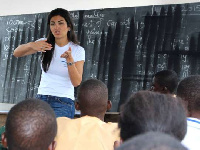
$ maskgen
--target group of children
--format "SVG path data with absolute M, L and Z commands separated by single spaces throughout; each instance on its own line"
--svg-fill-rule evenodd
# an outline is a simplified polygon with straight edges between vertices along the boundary
M 35 99 L 27 99 L 15 105 L 8 113 L 5 132 L 2 136 L 2 144 L 10 150 L 85 150 L 147 150 L 151 149 L 168 150 L 197 150 L 200 139 L 200 75 L 189 76 L 182 80 L 178 83 L 178 77 L 174 71 L 164 70 L 155 74 L 153 81 L 152 87 L 150 91 L 139 91 L 130 95 L 129 99 L 121 106 L 120 111 L 119 119 L 118 123 L 104 122 L 104 118 L 106 111 L 110 109 L 113 104 L 108 99 L 108 90 L 106 85 L 98 79 L 90 79 L 82 82 L 78 90 L 77 98 L 78 100 L 75 104 L 76 109 L 81 111 L 80 118 L 72 119 L 65 117 L 60 117 L 56 118 L 53 110 L 46 102 Z M 176 88 L 178 90 L 174 96 Z

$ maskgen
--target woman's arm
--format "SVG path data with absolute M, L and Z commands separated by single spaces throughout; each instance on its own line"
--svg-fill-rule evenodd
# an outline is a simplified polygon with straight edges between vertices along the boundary
M 26 44 L 23 44 L 17 47 L 14 51 L 13 55 L 16 57 L 21 57 L 32 54 L 38 52 L 36 51 L 46 52 L 46 50 L 51 50 L 52 48 L 51 44 L 47 43 L 46 40 L 40 40 L 42 41 L 30 42 Z
M 81 84 L 82 79 L 83 69 L 84 63 L 83 59 L 82 61 L 77 61 L 79 62 L 74 63 L 74 60 L 71 54 L 71 47 L 67 50 L 69 51 L 65 51 L 61 56 L 61 58 L 66 58 L 68 69 L 68 74 L 69 72 L 70 79 L 74 87 L 76 87 Z
M 74 87 L 78 87 L 76 86 L 80 85 L 81 81 L 82 81 L 82 77 L 83 71 L 84 61 L 77 61 L 79 62 L 74 63 L 76 64 L 68 65 L 68 71 L 70 78 L 71 81 Z

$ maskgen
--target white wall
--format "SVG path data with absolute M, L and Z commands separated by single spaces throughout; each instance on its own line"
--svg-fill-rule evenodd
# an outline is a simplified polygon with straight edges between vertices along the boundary
M 29 14 L 45 12 L 50 12 L 51 10 L 59 7 L 64 8 L 68 10 L 86 10 L 90 9 L 107 8 L 128 7 L 141 6 L 152 5 L 171 4 L 188 3 L 199 2 L 200 0 L 0 0 L 1 4 L 0 5 L 0 16 L 13 15 L 25 14 Z

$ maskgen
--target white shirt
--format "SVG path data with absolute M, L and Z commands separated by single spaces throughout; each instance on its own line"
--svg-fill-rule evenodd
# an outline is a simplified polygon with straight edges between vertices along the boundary
M 60 97 L 64 97 L 71 98 L 73 101 L 74 99 L 74 87 L 71 82 L 68 72 L 67 63 L 65 58 L 60 58 L 61 54 L 62 54 L 69 49 L 70 46 L 71 48 L 71 53 L 74 60 L 74 62 L 85 60 L 85 53 L 84 48 L 80 47 L 82 46 L 77 45 L 72 42 L 69 42 L 68 44 L 62 47 L 60 47 L 56 44 L 55 43 L 55 48 L 52 60 L 50 64 L 49 70 L 46 72 L 45 73 L 41 65 L 42 71 L 40 85 L 38 89 L 38 94 L 46 95 L 50 95 Z
M 187 121 L 187 132 L 183 141 L 182 140 L 182 144 L 186 146 L 189 150 L 200 150 L 200 120 L 195 118 L 188 118 Z

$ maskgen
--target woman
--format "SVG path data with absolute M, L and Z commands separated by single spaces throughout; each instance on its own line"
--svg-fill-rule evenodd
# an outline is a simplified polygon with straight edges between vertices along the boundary
M 42 52 L 42 59 L 41 66 L 42 72 L 40 84 L 38 90 L 38 94 L 36 97 L 49 103 L 54 110 L 57 117 L 65 116 L 66 117 L 73 118 L 75 113 L 74 100 L 74 88 L 80 84 L 82 80 L 83 68 L 85 57 L 85 51 L 81 46 L 77 45 L 77 41 L 74 32 L 73 24 L 68 11 L 61 8 L 56 8 L 58 9 L 52 10 L 48 16 L 48 24 L 50 28 L 47 39 L 40 39 L 36 41 L 21 45 L 16 48 L 14 52 L 14 56 L 20 57 L 32 54 L 38 52 Z

